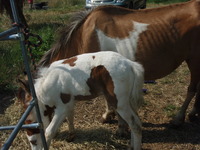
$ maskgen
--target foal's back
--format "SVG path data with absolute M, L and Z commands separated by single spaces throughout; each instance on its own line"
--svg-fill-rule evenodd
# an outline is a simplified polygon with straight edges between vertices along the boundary
M 39 86 L 40 91 L 46 92 L 44 94 L 50 98 L 54 98 L 59 93 L 71 94 L 78 98 L 86 96 L 91 96 L 96 97 L 101 91 L 102 93 L 102 88 L 106 88 L 106 90 L 111 91 L 111 88 L 113 93 L 118 93 L 118 90 L 126 88 L 123 86 L 128 86 L 134 82 L 134 76 L 142 76 L 141 71 L 143 74 L 143 69 L 141 65 L 135 62 L 131 61 L 119 54 L 114 52 L 107 51 L 105 52 L 101 52 L 84 54 L 76 56 L 71 58 L 58 61 L 52 63 L 50 67 L 45 69 L 40 69 L 40 75 L 41 77 L 36 84 L 36 86 Z

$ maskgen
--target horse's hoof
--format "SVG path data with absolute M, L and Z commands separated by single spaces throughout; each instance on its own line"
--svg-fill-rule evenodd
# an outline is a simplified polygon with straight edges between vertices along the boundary
M 188 117 L 189 117 L 189 121 L 193 123 L 200 123 L 200 115 L 198 114 L 189 114 Z
M 74 141 L 75 137 L 75 133 L 69 133 L 69 135 L 67 137 L 67 142 L 70 142 Z
M 102 124 L 109 123 L 111 123 L 111 118 L 110 117 L 106 118 L 104 118 L 102 117 L 100 121 Z
M 174 118 L 174 119 L 170 121 L 170 128 L 174 128 L 175 129 L 180 127 L 181 125 L 182 127 L 182 123 L 183 124 L 185 119 L 180 119 Z

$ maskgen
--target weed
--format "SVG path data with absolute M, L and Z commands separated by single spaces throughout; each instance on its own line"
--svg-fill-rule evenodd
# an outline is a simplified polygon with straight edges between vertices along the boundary
M 178 107 L 172 104 L 168 104 L 168 105 L 164 107 L 164 112 L 170 117 L 174 117 L 176 112 L 178 109 Z

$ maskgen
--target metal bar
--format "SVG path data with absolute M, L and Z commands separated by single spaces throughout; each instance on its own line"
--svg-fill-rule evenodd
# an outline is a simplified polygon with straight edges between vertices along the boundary
M 20 32 L 19 34 L 20 36 L 20 43 L 22 50 L 22 55 L 24 60 L 25 68 L 27 73 L 30 89 L 32 96 L 35 102 L 35 106 L 37 118 L 38 123 L 42 126 L 40 129 L 40 133 L 44 149 L 47 150 L 48 150 L 48 149 L 45 136 L 44 134 L 43 123 L 41 117 L 37 99 L 34 87 L 32 77 L 30 70 L 29 64 L 27 56 L 27 52 L 25 46 L 24 36 L 23 33 Z M 19 23 L 19 16 L 17 11 L 15 2 L 14 0 L 10 0 L 10 2 L 12 10 L 14 21 L 17 23 Z
M 31 101 L 30 105 L 28 107 L 25 112 L 22 116 L 18 123 L 15 127 L 14 129 L 7 140 L 3 146 L 1 150 L 8 150 L 12 143 L 18 133 L 24 122 L 33 108 L 35 104 L 34 105 L 34 101 Z
M 44 133 L 43 125 L 41 117 L 39 108 L 38 103 L 38 102 L 35 91 L 33 83 L 32 76 L 30 70 L 30 68 L 28 64 L 27 52 L 25 48 L 24 40 L 23 36 L 24 37 L 22 33 L 19 33 L 21 38 L 20 40 L 20 44 L 22 49 L 22 55 L 24 60 L 25 68 L 27 73 L 29 84 L 30 90 L 32 94 L 32 96 L 35 101 L 35 107 L 37 116 L 37 120 L 39 124 L 41 124 L 42 127 L 40 128 L 40 132 L 43 145 L 44 149 L 47 150 L 48 150 L 48 149 L 45 136 Z
M 13 27 L 10 29 L 0 33 L 0 41 L 4 38 L 15 33 L 17 33 L 18 29 L 17 27 Z
M 15 8 L 17 8 L 16 5 L 15 0 L 10 0 L 10 4 L 12 11 L 13 18 L 15 23 L 19 24 L 20 23 L 21 23 L 19 18 L 19 14 L 17 9 Z
M 29 66 L 28 58 L 26 49 L 25 45 L 24 36 L 20 29 L 22 29 L 18 26 L 16 26 L 15 31 L 17 31 L 19 36 L 20 44 L 22 50 L 22 54 L 28 78 L 30 88 L 33 99 L 25 112 L 22 116 L 18 123 L 14 128 L 14 129 L 6 142 L 3 146 L 1 150 L 8 150 L 19 131 L 22 127 L 24 122 L 28 116 L 31 110 L 35 107 L 37 116 L 37 120 L 39 125 L 40 133 L 44 149 L 47 150 L 49 150 L 48 149 L 44 133 L 42 121 L 40 114 L 38 103 L 35 91 Z M 14 20 L 15 23 L 20 24 L 19 20 L 19 16 L 17 11 L 15 2 L 14 0 L 10 0 L 10 3 Z M 1 33 L 3 39 L 4 38 L 14 30 L 9 31 L 10 32 L 4 32 L 2 35 Z
M 32 129 L 36 129 L 40 127 L 40 124 L 38 123 L 34 123 L 30 124 L 22 125 L 21 129 L 22 128 L 23 129 L 27 129 L 31 128 Z M 2 126 L 4 127 L 0 127 L 0 130 L 12 130 L 17 126 Z
M 10 35 L 4 38 L 0 39 L 0 41 L 9 40 L 18 40 L 20 38 L 18 34 L 12 34 L 14 35 Z

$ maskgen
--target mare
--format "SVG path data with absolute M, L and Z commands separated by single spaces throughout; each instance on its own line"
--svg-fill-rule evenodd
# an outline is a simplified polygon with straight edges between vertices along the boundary
M 143 65 L 145 72 L 145 80 L 153 80 L 161 78 L 169 74 L 182 64 L 185 60 L 191 73 L 191 79 L 188 88 L 186 98 L 180 110 L 172 122 L 175 125 L 181 125 L 184 121 L 187 108 L 191 100 L 196 96 L 195 102 L 192 110 L 189 114 L 189 119 L 194 122 L 200 115 L 200 83 L 199 85 L 200 77 L 200 0 L 193 0 L 191 1 L 155 8 L 139 10 L 133 10 L 112 6 L 105 6 L 99 7 L 90 11 L 81 12 L 74 16 L 69 25 L 60 32 L 60 37 L 50 50 L 44 55 L 39 64 L 39 66 L 47 66 L 57 60 L 70 57 L 79 54 L 97 51 L 114 51 L 119 53 L 131 60 L 139 62 Z M 105 120 L 109 118 L 109 116 L 105 116 Z
M 69 131 L 72 135 L 74 131 L 73 118 L 74 106 L 75 100 L 91 99 L 103 93 L 109 106 L 114 108 L 120 116 L 129 126 L 131 130 L 131 147 L 135 150 L 141 150 L 141 140 L 142 136 L 141 129 L 141 122 L 138 116 L 137 112 L 143 101 L 143 97 L 142 88 L 144 80 L 144 71 L 142 65 L 136 62 L 131 61 L 118 53 L 105 51 L 106 52 L 89 53 L 80 55 L 67 59 L 56 61 L 48 67 L 40 67 L 37 73 L 38 78 L 36 79 L 34 84 L 41 115 L 43 121 L 46 139 L 49 147 L 52 138 L 53 138 L 64 119 L 67 118 L 69 125 Z M 25 108 L 28 106 L 32 98 L 28 85 L 28 81 L 19 80 L 21 84 L 21 86 L 19 90 L 18 99 L 22 101 Z M 38 150 L 42 149 L 42 143 L 40 138 L 39 129 L 27 129 L 27 136 L 33 150 Z M 35 110 L 32 110 L 25 122 L 27 124 L 37 122 Z
M 10 4 L 10 0 L 0 0 L 0 15 L 1 13 L 2 15 L 5 10 L 6 12 L 10 17 L 10 18 L 14 24 L 14 19 L 12 13 L 11 5 Z M 27 23 L 23 14 L 23 6 L 24 0 L 15 0 L 16 6 L 18 8 L 16 8 L 18 12 L 19 16 L 21 22 L 19 23 L 21 23 L 27 27 L 28 27 Z

